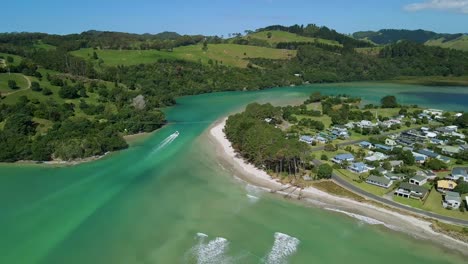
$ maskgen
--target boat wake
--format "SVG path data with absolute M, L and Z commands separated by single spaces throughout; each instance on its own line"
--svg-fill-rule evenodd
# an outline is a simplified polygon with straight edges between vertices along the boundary
M 300 240 L 294 237 L 278 232 L 277 231 L 274 235 L 275 240 L 271 250 L 269 254 L 268 254 L 266 258 L 265 263 L 272 264 L 280 264 L 287 263 L 288 257 L 294 254 L 297 250 Z
M 165 139 L 152 150 L 151 154 L 153 154 L 157 152 L 165 147 L 171 143 L 179 136 L 179 132 L 177 131 L 176 131 Z

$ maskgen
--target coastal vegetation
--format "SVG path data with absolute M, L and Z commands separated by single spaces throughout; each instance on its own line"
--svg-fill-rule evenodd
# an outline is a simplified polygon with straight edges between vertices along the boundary
M 468 136 L 468 114 L 423 109 L 416 106 L 400 105 L 395 96 L 383 96 L 380 105 L 362 105 L 360 98 L 343 95 L 327 96 L 314 92 L 302 105 L 275 107 L 269 104 L 253 103 L 247 106 L 244 112 L 230 116 L 226 122 L 225 133 L 235 150 L 249 162 L 268 173 L 273 177 L 302 188 L 317 185 L 322 189 L 330 188 L 334 192 L 342 192 L 319 181 L 333 178 L 347 182 L 368 193 L 379 196 L 392 195 L 396 202 L 420 209 L 455 218 L 468 219 L 463 203 L 450 211 L 442 206 L 445 194 L 437 191 L 436 182 L 449 176 L 446 172 L 458 166 L 468 166 L 468 149 L 459 146 L 465 141 L 458 139 Z M 456 153 L 450 154 L 441 151 L 444 148 L 432 143 L 417 131 L 425 126 L 426 131 L 455 126 L 459 131 L 452 136 L 438 133 L 437 140 L 445 140 L 443 144 L 455 148 Z M 407 184 L 414 176 L 423 178 L 428 183 L 421 187 L 427 195 L 420 197 L 412 198 L 393 195 L 401 185 Z M 468 193 L 468 184 L 461 178 L 456 181 L 457 187 L 453 189 L 464 200 Z M 369 183 L 370 179 L 389 183 L 385 187 Z M 438 172 L 429 180 L 423 175 L 429 171 Z M 438 117 L 425 116 L 432 111 L 437 111 Z M 421 162 L 422 153 L 429 155 Z M 386 180 L 392 176 L 401 180 Z M 361 142 L 374 148 L 360 146 Z M 348 158 L 341 160 L 340 156 Z M 343 195 L 349 196 L 345 191 Z
M 382 48 L 375 54 L 371 55 L 355 51 L 362 48 L 373 48 L 374 44 L 344 35 L 326 27 L 320 27 L 312 24 L 305 26 L 273 26 L 247 32 L 245 36 L 234 34 L 229 38 L 195 35 L 189 36 L 168 32 L 155 35 L 92 31 L 62 36 L 39 33 L 14 33 L 0 34 L 0 111 L 0 133 L 6 150 L 0 161 L 63 159 L 67 160 L 104 154 L 108 151 L 127 147 L 122 142 L 122 135 L 151 131 L 163 125 L 165 118 L 160 109 L 175 104 L 175 97 L 179 96 L 221 91 L 244 90 L 257 90 L 272 87 L 291 86 L 312 83 L 396 79 L 417 82 L 438 76 L 455 81 L 446 81 L 452 84 L 465 83 L 468 72 L 468 53 L 402 41 Z M 347 110 L 329 115 L 316 113 L 319 120 L 306 118 L 295 110 L 287 118 L 296 118 L 301 126 L 313 130 L 322 130 L 332 124 L 340 124 L 347 120 Z M 30 125 L 31 131 L 11 137 L 14 141 L 27 143 L 13 148 L 7 141 L 20 122 L 12 122 L 20 114 L 28 117 L 19 119 Z M 58 142 L 65 138 L 76 141 L 75 145 L 80 146 L 75 154 L 65 155 L 66 151 L 61 151 Z M 114 139 L 112 144 L 92 144 L 104 131 Z M 68 134 L 70 123 L 75 123 L 76 127 L 84 126 L 83 135 Z M 47 144 L 50 149 L 39 155 L 33 155 L 32 149 L 38 149 L 34 144 Z M 286 166 L 299 166 L 296 153 L 287 157 Z M 144 100 L 144 104 L 134 104 L 135 99 Z M 414 76 L 408 79 L 400 76 Z

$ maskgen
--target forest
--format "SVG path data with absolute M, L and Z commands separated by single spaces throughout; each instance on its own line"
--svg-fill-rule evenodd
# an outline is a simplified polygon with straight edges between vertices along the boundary
M 357 40 L 327 28 L 314 25 L 301 26 L 296 25 L 291 27 L 273 26 L 258 30 L 281 30 L 304 36 L 321 38 L 336 41 L 343 46 L 304 42 L 282 42 L 277 44 L 277 48 L 297 50 L 297 55 L 286 60 L 276 60 L 264 58 L 247 58 L 248 63 L 246 68 L 223 65 L 221 61 L 210 61 L 207 65 L 200 62 L 175 59 L 159 59 L 149 64 L 106 66 L 100 65 L 97 53 L 88 59 L 71 55 L 70 51 L 86 48 L 101 49 L 163 49 L 167 51 L 179 46 L 201 44 L 199 48 L 208 50 L 210 46 L 231 41 L 214 36 L 184 36 L 170 32 L 153 35 L 92 31 L 62 36 L 39 33 L 10 33 L 0 34 L 0 53 L 8 54 L 8 67 L 0 67 L 0 74 L 17 73 L 34 80 L 30 86 L 34 96 L 21 96 L 13 103 L 4 95 L 0 101 L 0 124 L 4 125 L 0 132 L 0 147 L 4 150 L 0 156 L 0 161 L 32 160 L 43 161 L 54 159 L 70 160 L 92 156 L 127 147 L 122 135 L 153 131 L 165 124 L 165 116 L 159 109 L 175 104 L 175 98 L 179 96 L 233 90 L 252 90 L 312 83 L 375 80 L 386 80 L 401 76 L 468 76 L 468 52 L 426 46 L 413 42 L 403 41 L 384 47 L 376 56 L 359 53 L 354 48 L 373 46 L 366 41 Z M 294 151 L 278 164 L 274 162 L 267 164 L 275 170 L 297 166 L 299 151 Z M 21 57 L 13 62 L 11 56 Z M 320 127 L 320 123 L 307 125 Z M 18 88 L 11 82 L 12 89 Z M 75 133 L 78 128 L 82 133 Z

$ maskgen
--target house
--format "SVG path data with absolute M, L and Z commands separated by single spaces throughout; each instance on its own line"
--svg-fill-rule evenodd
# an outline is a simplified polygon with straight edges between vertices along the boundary
M 392 146 L 396 146 L 397 144 L 397 142 L 393 139 L 387 138 L 385 141 L 385 145 Z
M 400 196 L 406 198 L 415 198 L 424 199 L 429 191 L 424 187 L 403 182 L 400 185 L 394 193 L 394 195 Z
M 431 158 L 438 158 L 440 155 L 439 154 L 427 149 L 422 149 L 417 151 L 418 154 L 424 155 Z
M 445 192 L 443 203 L 443 207 L 447 209 L 458 209 L 461 203 L 461 198 L 459 193 L 450 191 L 446 191 L 448 192 Z
M 390 180 L 397 181 L 397 180 L 401 180 L 405 178 L 405 175 L 392 173 L 387 173 L 383 176 L 386 178 Z
M 366 180 L 367 183 L 370 184 L 385 188 L 389 188 L 393 183 L 393 181 L 388 179 L 384 177 L 382 177 L 371 175 Z
M 439 156 L 438 159 L 439 160 L 445 163 L 450 163 L 451 159 L 445 156 Z
M 414 152 L 412 152 L 413 155 L 415 159 L 416 164 L 417 163 L 422 164 L 429 158 L 425 155 Z
M 422 111 L 424 112 L 423 113 L 427 115 L 434 116 L 442 116 L 444 112 L 443 110 L 435 109 L 426 109 Z
M 402 160 L 391 160 L 393 161 L 389 161 L 389 162 L 392 167 L 393 168 L 397 167 L 401 167 L 404 163 Z
M 333 129 L 331 132 L 331 134 L 339 138 L 346 139 L 350 138 L 349 137 L 349 134 L 347 130 L 345 130 Z
M 327 139 L 321 136 L 316 136 L 315 139 L 318 143 L 326 144 L 328 141 Z
M 426 138 L 436 138 L 437 136 L 438 135 L 434 132 L 426 131 L 428 132 L 425 132 L 423 133 Z
M 457 183 L 453 181 L 449 180 L 440 180 L 438 181 L 437 182 L 437 190 L 440 192 L 444 193 L 446 191 L 453 191 L 457 185 Z
M 449 136 L 454 132 L 456 132 L 452 129 L 447 127 L 438 127 L 440 128 L 436 128 L 436 131 L 440 134 L 445 136 Z
M 380 152 L 374 152 L 372 155 L 365 158 L 366 161 L 371 161 L 369 162 L 378 161 L 385 160 L 389 158 L 390 157 Z
M 373 147 L 372 143 L 365 141 L 363 141 L 359 143 L 359 146 L 366 149 L 369 149 Z
M 422 176 L 428 179 L 433 180 L 438 176 L 432 171 L 430 170 L 425 170 L 423 171 L 417 171 L 416 174 L 418 176 Z
M 442 145 L 446 143 L 444 142 L 446 141 L 442 140 L 436 138 L 432 138 L 431 140 L 430 138 L 430 143 L 438 145 Z
M 312 144 L 314 141 L 314 139 L 312 137 L 308 136 L 304 136 L 306 135 L 302 136 L 301 136 L 299 140 L 299 141 L 304 142 L 308 144 Z
M 462 145 L 458 148 L 460 148 L 460 151 L 468 151 L 468 144 L 463 144 L 465 145 Z
M 270 123 L 274 120 L 271 118 L 265 118 L 264 121 L 268 123 Z
M 449 155 L 451 156 L 459 153 L 460 151 L 460 147 L 452 146 L 443 146 L 441 147 L 440 148 L 442 153 L 447 154 L 445 155 Z
M 380 144 L 376 144 L 375 147 L 375 148 L 386 151 L 392 151 L 393 149 L 393 147 L 385 145 Z
M 375 169 L 369 166 L 364 163 L 360 162 L 357 163 L 353 163 L 347 168 L 351 171 L 359 174 L 368 172 L 370 170 Z
M 347 162 L 353 162 L 354 160 L 354 156 L 352 154 L 346 153 L 348 154 L 340 154 L 335 156 L 332 160 L 334 163 L 341 164 L 341 163 L 346 161 Z
M 397 143 L 403 145 L 403 146 L 407 146 L 412 147 L 416 142 L 412 139 L 405 137 L 400 137 L 397 139 Z
M 466 182 L 468 182 L 468 167 L 454 167 L 452 170 L 451 175 L 451 179 L 456 180 L 460 179 L 461 178 Z
M 427 183 L 427 178 L 423 176 L 415 176 L 411 178 L 410 177 L 409 183 L 412 184 L 420 186 L 425 185 L 423 184 Z
M 365 128 L 369 128 L 373 126 L 373 123 L 370 121 L 366 120 L 362 120 L 356 124 L 358 127 Z

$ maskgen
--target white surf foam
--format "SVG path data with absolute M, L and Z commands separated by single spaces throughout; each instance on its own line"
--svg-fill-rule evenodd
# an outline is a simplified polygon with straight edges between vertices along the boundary
M 296 238 L 280 232 L 276 232 L 274 235 L 275 240 L 272 248 L 270 252 L 266 258 L 266 263 L 271 264 L 280 264 L 287 263 L 288 257 L 295 253 L 300 242 L 300 240 Z
M 190 251 L 189 255 L 189 259 L 193 260 L 199 264 L 216 264 L 220 263 L 222 264 L 230 262 L 228 257 L 225 255 L 229 245 L 229 241 L 226 239 L 221 237 L 217 237 L 212 240 L 208 241 L 208 235 L 200 232 L 195 234 L 198 242 Z M 192 261 L 187 262 L 192 264 Z
M 255 202 L 259 200 L 259 197 L 252 195 L 248 194 L 245 196 L 247 196 L 250 202 Z
M 351 217 L 359 220 L 364 223 L 366 223 L 372 225 L 383 225 L 389 228 L 393 229 L 394 228 L 390 225 L 388 225 L 385 223 L 376 219 L 361 215 L 337 209 L 331 208 L 324 208 L 327 210 L 344 214 Z

